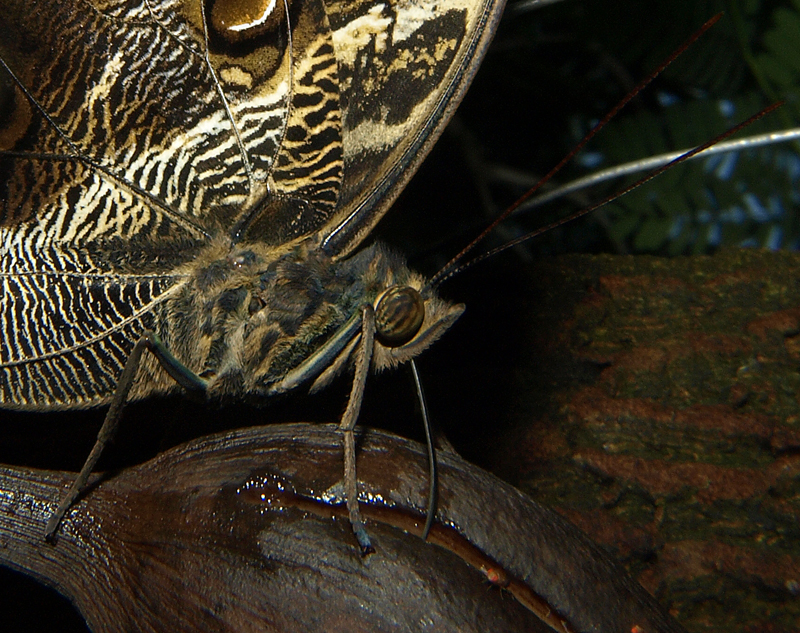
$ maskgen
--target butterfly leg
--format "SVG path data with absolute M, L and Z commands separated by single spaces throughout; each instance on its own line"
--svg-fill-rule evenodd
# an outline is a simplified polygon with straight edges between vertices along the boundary
M 354 429 L 359 414 L 373 353 L 375 328 L 375 315 L 371 305 L 363 305 L 362 310 L 362 319 L 361 340 L 356 353 L 355 374 L 348 404 L 339 426 L 344 436 L 344 483 L 346 503 L 351 524 L 363 555 L 374 552 L 359 509 L 357 484 Z
M 56 510 L 48 520 L 45 532 L 45 540 L 52 542 L 64 516 L 80 494 L 104 449 L 114 436 L 118 427 L 124 405 L 137 373 L 143 351 L 148 348 L 158 359 L 164 369 L 183 387 L 189 390 L 205 390 L 206 382 L 187 368 L 169 352 L 156 333 L 147 330 L 136 343 L 127 360 L 119 379 L 107 413 L 94 445 L 82 468 Z

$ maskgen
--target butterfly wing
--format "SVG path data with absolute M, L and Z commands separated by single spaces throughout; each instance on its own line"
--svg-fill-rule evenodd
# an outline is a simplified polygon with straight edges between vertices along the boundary
M 202 16 L 191 14 L 189 3 L 119 2 L 91 5 L 83 2 L 39 1 L 30 6 L 11 0 L 0 7 L 2 55 L 15 84 L 9 93 L 12 102 L 2 128 L 2 190 L 0 212 L 0 268 L 3 341 L 0 358 L 0 399 L 7 407 L 32 408 L 91 405 L 108 397 L 135 340 L 159 318 L 159 307 L 182 282 L 181 265 L 191 259 L 221 225 L 242 209 L 270 172 L 286 132 L 291 96 L 288 20 L 284 13 L 261 37 L 273 45 L 258 47 L 245 58 L 261 77 L 232 76 L 224 87 L 225 62 L 213 58 L 202 27 Z
M 168 299 L 180 289 L 198 252 L 217 241 L 247 239 L 278 245 L 319 231 L 330 254 L 346 254 L 366 235 L 407 179 L 409 165 L 422 157 L 470 74 L 475 52 L 489 37 L 485 24 L 499 11 L 497 5 L 472 1 L 441 9 L 431 2 L 366 2 L 182 0 L 5 0 L 0 7 L 0 52 L 7 80 L 0 98 L 7 105 L 0 118 L 0 406 L 31 409 L 91 406 L 107 400 L 135 340 L 163 319 Z M 264 11 L 251 20 L 250 9 Z
M 426 155 L 448 121 L 475 73 L 502 13 L 505 0 L 423 0 L 357 3 L 344 0 L 330 0 L 326 2 L 339 68 L 343 125 L 344 178 L 339 196 L 338 211 L 323 231 L 325 251 L 334 256 L 346 255 L 361 242 L 394 201 Z

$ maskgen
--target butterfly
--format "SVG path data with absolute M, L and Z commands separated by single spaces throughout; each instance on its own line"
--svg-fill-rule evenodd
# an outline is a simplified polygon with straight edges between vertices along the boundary
M 469 82 L 503 5 L 493 1 L 385 3 L 300 0 L 152 0 L 97 2 L 44 0 L 33 3 L 5 2 L 0 10 L 0 57 L 9 105 L 0 126 L 0 407 L 40 411 L 111 405 L 107 420 L 113 426 L 125 401 L 184 388 L 220 401 L 272 396 L 306 385 L 317 391 L 352 362 L 356 375 L 342 427 L 345 434 L 346 494 L 362 549 L 369 549 L 368 537 L 358 526 L 352 429 L 356 422 L 367 374 L 410 361 L 449 328 L 464 308 L 440 300 L 399 256 L 378 244 L 357 250 L 419 164 Z M 101 448 L 111 430 L 105 424 L 96 448 Z M 98 453 L 95 449 L 83 472 L 87 476 Z

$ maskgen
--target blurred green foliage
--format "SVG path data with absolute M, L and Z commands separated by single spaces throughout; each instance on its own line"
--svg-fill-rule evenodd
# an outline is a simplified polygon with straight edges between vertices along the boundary
M 662 0 L 654 4 L 631 0 L 567 0 L 538 10 L 520 11 L 510 2 L 501 30 L 461 114 L 485 161 L 541 176 L 591 128 L 631 86 L 647 75 L 699 26 L 721 10 L 724 17 L 659 77 L 591 142 L 590 146 L 556 179 L 562 183 L 597 169 L 703 143 L 779 99 L 787 104 L 736 137 L 800 126 L 800 0 Z M 555 230 L 535 247 L 546 252 L 570 250 L 609 251 L 670 255 L 712 252 L 719 247 L 736 245 L 800 249 L 799 200 L 800 144 L 784 144 L 718 156 L 679 166 L 604 208 L 594 220 Z M 623 187 L 618 181 L 531 215 L 536 217 L 515 220 L 505 234 L 518 234 Z M 491 186 L 497 207 L 502 207 L 524 188 L 493 179 Z M 504 113 L 494 122 L 493 111 Z

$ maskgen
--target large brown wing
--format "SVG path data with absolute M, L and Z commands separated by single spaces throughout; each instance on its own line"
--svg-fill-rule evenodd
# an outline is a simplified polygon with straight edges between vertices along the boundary
M 154 328 L 166 301 L 187 278 L 181 266 L 220 232 L 226 231 L 267 197 L 297 198 L 328 216 L 335 207 L 341 180 L 341 119 L 338 102 L 337 69 L 324 8 L 320 0 L 297 0 L 277 7 L 255 32 L 227 34 L 219 25 L 237 14 L 218 14 L 223 3 L 99 0 L 5 0 L 0 6 L 0 51 L 6 108 L 0 126 L 0 405 L 35 409 L 97 405 L 108 398 L 133 344 L 145 329 Z M 290 234 L 298 217 L 276 217 Z M 305 144 L 296 143 L 296 127 L 305 126 Z M 306 125 L 312 111 L 324 116 L 313 126 Z M 305 176 L 316 167 L 317 177 Z
M 234 39 L 214 26 L 221 2 L 164 1 L 4 0 L 0 9 L 0 52 L 17 83 L 11 115 L 5 122 L 1 149 L 8 150 L 3 167 L 4 190 L 0 223 L 19 240 L 79 247 L 116 238 L 127 241 L 136 238 L 160 243 L 175 238 L 203 240 L 233 226 L 236 220 L 267 197 L 294 196 L 328 215 L 335 206 L 341 178 L 341 129 L 336 62 L 322 0 L 293 0 L 291 8 L 278 1 L 262 29 Z M 312 112 L 324 120 L 310 125 Z M 324 166 L 319 166 L 319 151 L 325 152 Z M 310 163 L 326 174 L 311 173 Z
M 0 193 L 0 406 L 37 409 L 94 405 L 106 401 L 135 340 L 161 318 L 166 301 L 185 282 L 187 266 L 199 250 L 221 236 L 279 243 L 317 232 L 329 237 L 326 245 L 334 255 L 348 251 L 378 219 L 391 200 L 373 201 L 400 187 L 401 173 L 440 125 L 487 35 L 483 30 L 497 6 L 477 0 L 455 0 L 443 6 L 421 1 L 327 3 L 309 0 L 3 0 L 0 11 Z
M 319 207 L 308 209 L 308 200 L 274 198 L 246 217 L 247 223 L 236 235 L 246 240 L 281 241 L 319 230 L 325 251 L 333 257 L 345 257 L 363 240 L 399 194 L 438 137 L 468 85 L 493 34 L 506 0 L 362 0 L 325 0 L 325 7 L 338 69 L 338 104 L 341 109 L 341 143 L 343 170 L 336 206 L 331 214 Z M 293 231 L 286 233 L 276 218 L 284 214 L 293 217 Z M 318 114 L 312 113 L 301 133 Z
M 394 201 L 426 155 L 448 121 L 477 69 L 503 10 L 505 0 L 392 0 L 388 2 L 352 2 L 348 0 L 326 0 L 339 69 L 343 118 L 344 176 L 339 198 L 338 211 L 330 225 L 324 229 L 324 249 L 332 256 L 344 256 L 359 244 Z

